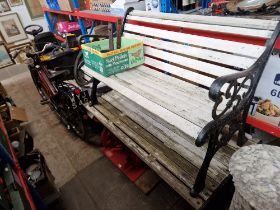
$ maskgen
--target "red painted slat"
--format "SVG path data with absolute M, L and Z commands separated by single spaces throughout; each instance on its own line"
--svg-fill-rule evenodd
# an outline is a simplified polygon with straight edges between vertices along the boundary
M 133 20 L 129 20 L 129 23 L 132 24 L 149 27 L 166 30 L 172 31 L 201 36 L 226 40 L 244 43 L 257 45 L 264 46 L 266 42 L 266 39 L 254 37 L 250 37 L 241 35 L 232 34 L 217 32 L 202 30 L 187 28 L 183 28 L 175 26 L 168 26 L 159 24 L 149 23 Z M 280 39 L 278 39 L 277 43 L 275 48 L 280 49 Z
M 57 10 L 53 10 L 45 8 L 42 9 L 46 12 L 54 13 L 55 14 L 70 15 L 75 17 L 79 17 L 84 18 L 97 20 L 111 22 L 116 22 L 122 17 L 106 15 L 102 14 L 98 14 L 86 12 L 81 11 L 71 12 Z

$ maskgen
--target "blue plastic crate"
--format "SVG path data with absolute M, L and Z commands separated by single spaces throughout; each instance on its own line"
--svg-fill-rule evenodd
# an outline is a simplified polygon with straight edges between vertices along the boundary
M 47 3 L 50 9 L 55 10 L 61 10 L 59 4 L 57 0 L 46 0 Z
M 161 0 L 160 3 L 160 8 L 161 12 L 166 13 L 177 13 L 177 8 L 176 10 L 175 4 L 174 6 L 171 0 Z

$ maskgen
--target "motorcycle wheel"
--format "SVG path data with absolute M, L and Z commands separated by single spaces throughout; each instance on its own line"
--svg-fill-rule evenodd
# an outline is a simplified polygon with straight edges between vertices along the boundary
M 87 81 L 88 80 L 84 79 L 84 74 L 82 70 L 81 69 L 81 68 L 84 64 L 83 54 L 82 51 L 80 51 L 76 58 L 76 60 L 74 66 L 74 77 L 77 84 L 82 87 L 87 85 L 91 82 L 92 82 L 91 80 Z
M 38 91 L 38 92 L 41 97 L 43 101 L 47 101 L 49 98 L 42 87 L 41 82 L 40 84 L 39 76 L 36 70 L 32 69 L 30 68 L 32 67 L 29 67 L 29 71 L 32 79 L 35 86 Z
M 59 117 L 63 123 L 67 126 L 67 128 L 72 130 L 76 136 L 86 141 L 89 137 L 90 132 L 88 127 L 89 127 L 86 119 L 84 119 L 84 115 L 79 105 L 75 108 L 73 108 L 72 103 L 67 93 L 60 91 L 58 91 L 58 93 L 55 97 L 55 99 L 51 99 L 52 102 L 54 106 L 55 110 L 59 116 Z

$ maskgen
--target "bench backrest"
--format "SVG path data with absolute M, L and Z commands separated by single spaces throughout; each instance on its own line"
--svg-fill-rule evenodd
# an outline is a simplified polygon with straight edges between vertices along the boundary
M 153 69 L 160 70 L 171 75 L 206 88 L 210 87 L 215 78 L 225 75 L 231 74 L 249 68 L 261 55 L 265 49 L 263 45 L 266 40 L 270 38 L 277 24 L 277 21 L 239 18 L 204 16 L 144 12 L 143 11 L 132 11 L 127 17 L 127 21 L 124 26 L 124 37 L 133 38 L 143 41 L 145 46 L 145 65 Z

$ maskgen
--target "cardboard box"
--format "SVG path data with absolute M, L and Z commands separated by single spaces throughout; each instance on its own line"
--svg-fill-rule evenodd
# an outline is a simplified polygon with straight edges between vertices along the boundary
M 91 69 L 107 77 L 114 74 L 119 73 L 126 70 L 142 64 L 144 63 L 143 43 L 144 42 L 132 39 L 122 38 L 121 44 L 122 48 L 120 49 L 116 49 L 116 39 L 114 39 L 115 50 L 107 52 L 103 52 L 109 49 L 109 40 L 107 39 L 103 40 L 82 45 L 82 48 L 85 65 Z
M 47 4 L 46 0 L 39 0 L 39 2 L 42 8 L 49 8 L 48 4 Z
M 74 12 L 74 8 L 72 0 L 57 0 L 58 4 L 59 4 L 60 10 L 64 11 L 73 12 Z M 80 10 L 85 10 L 86 8 L 85 1 L 83 0 L 78 0 L 79 6 L 80 6 Z
M 278 127 L 280 128 L 280 69 L 279 71 L 280 62 L 279 55 L 271 55 L 265 68 L 256 90 L 254 99 L 251 104 L 250 111 L 251 116 L 257 119 Z
M 111 4 L 115 1 L 113 0 L 92 0 L 91 5 L 91 10 L 103 12 L 110 12 L 111 8 Z
M 93 30 L 93 33 L 96 35 L 100 35 L 107 36 L 108 34 L 108 25 L 97 25 L 99 26 L 95 26 Z
M 13 106 L 10 106 L 9 108 L 10 116 L 11 120 L 17 120 L 21 122 L 27 122 L 28 120 L 25 110 L 25 109 Z
M 80 26 L 78 22 L 62 21 L 61 21 L 57 23 L 57 28 L 59 32 L 64 33 L 69 33 L 75 31 L 80 30 Z M 85 21 L 84 22 L 86 28 L 87 28 L 91 26 L 92 24 L 92 22 L 87 20 Z

